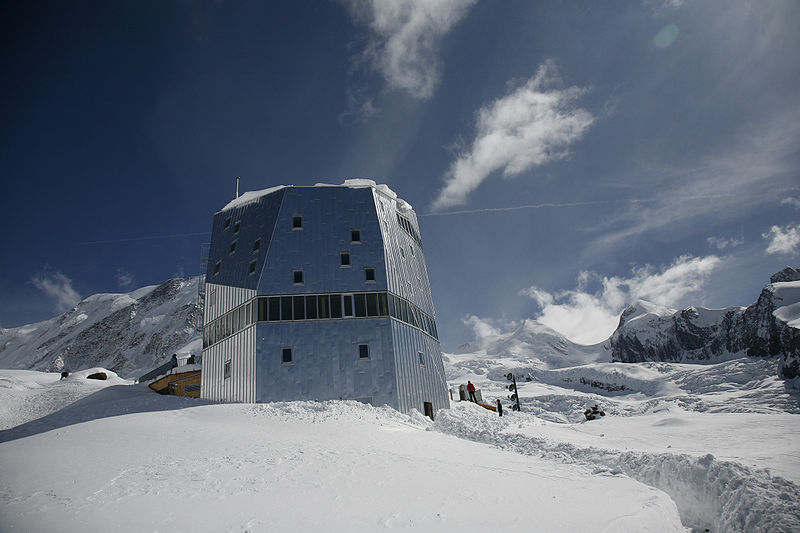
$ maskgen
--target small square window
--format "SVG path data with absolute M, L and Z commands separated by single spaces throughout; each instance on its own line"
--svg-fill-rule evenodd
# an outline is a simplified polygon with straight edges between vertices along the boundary
M 359 351 L 359 359 L 369 359 L 370 355 L 369 354 L 369 345 L 367 344 L 360 344 L 358 345 Z
M 224 229 L 228 229 L 230 227 L 231 221 L 231 217 L 227 217 L 224 225 Z
M 303 271 L 301 270 L 294 270 L 293 273 L 293 283 L 296 285 L 300 285 L 304 284 L 304 280 Z
M 256 262 L 255 260 L 250 262 L 248 275 L 253 275 L 256 271 L 257 260 Z
M 261 240 L 260 238 L 255 240 L 253 246 L 252 251 L 255 252 L 259 250 L 260 248 Z
M 351 229 L 351 242 L 356 243 L 360 243 L 361 241 L 360 229 Z
M 340 266 L 343 267 L 349 267 L 351 266 L 351 262 L 350 253 L 348 252 L 341 252 L 340 255 Z
M 301 215 L 294 215 L 292 218 L 292 229 L 294 230 L 303 228 L 303 224 L 302 217 Z
M 375 276 L 375 269 L 371 267 L 366 267 L 365 270 L 365 281 L 368 282 L 374 282 L 376 281 Z
M 238 221 L 234 224 L 234 229 L 233 233 L 236 234 L 238 233 L 240 229 L 241 223 L 242 222 Z
M 281 364 L 288 365 L 293 363 L 293 347 L 282 347 Z
M 419 363 L 421 366 L 425 366 L 425 356 L 423 352 L 419 350 L 418 355 Z
M 230 246 L 229 254 L 233 254 L 235 252 L 237 244 L 237 241 L 233 241 Z
M 214 275 L 218 275 L 220 273 L 221 265 L 221 261 L 217 261 L 215 265 Z
M 224 379 L 227 379 L 231 377 L 231 361 L 229 360 L 225 362 L 224 367 Z

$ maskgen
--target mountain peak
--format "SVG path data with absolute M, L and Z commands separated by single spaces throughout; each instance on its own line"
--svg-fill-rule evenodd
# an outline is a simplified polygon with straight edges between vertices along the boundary
M 787 266 L 784 269 L 774 274 L 770 278 L 770 283 L 789 282 L 800 281 L 800 269 Z
M 628 306 L 623 312 L 620 317 L 620 322 L 618 328 L 636 319 L 649 315 L 653 317 L 671 316 L 677 311 L 675 310 L 655 303 L 640 299 L 638 299 Z

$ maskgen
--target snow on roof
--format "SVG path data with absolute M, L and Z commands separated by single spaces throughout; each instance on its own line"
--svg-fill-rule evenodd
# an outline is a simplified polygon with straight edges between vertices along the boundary
M 396 202 L 397 209 L 404 213 L 413 210 L 412 206 L 402 199 L 392 190 L 386 184 L 377 184 L 374 180 L 362 178 L 346 179 L 342 184 L 317 183 L 312 187 L 335 187 L 364 188 L 369 187 L 374 189 L 385 196 Z M 221 211 L 224 211 L 243 206 L 256 201 L 265 196 L 285 188 L 296 187 L 289 185 L 279 185 L 270 188 L 254 191 L 249 191 L 244 193 L 224 206 Z

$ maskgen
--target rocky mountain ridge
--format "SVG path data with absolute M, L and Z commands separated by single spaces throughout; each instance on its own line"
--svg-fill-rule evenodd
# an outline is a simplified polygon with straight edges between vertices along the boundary
M 795 379 L 800 373 L 800 275 L 800 269 L 788 267 L 772 276 L 755 303 L 747 307 L 731 307 L 717 310 L 693 307 L 675 311 L 645 302 L 636 302 L 622 313 L 619 325 L 607 343 L 614 362 L 668 361 L 673 362 L 701 362 L 721 360 L 737 356 L 759 357 L 780 356 L 779 373 L 782 378 Z
M 77 370 L 96 366 L 109 369 L 124 377 L 135 377 L 159 364 L 173 353 L 179 351 L 193 351 L 199 354 L 201 343 L 197 327 L 202 311 L 198 302 L 198 285 L 200 277 L 186 279 L 176 278 L 157 285 L 141 288 L 126 294 L 98 294 L 87 297 L 70 310 L 58 317 L 34 324 L 0 330 L 0 368 L 27 369 L 45 371 Z

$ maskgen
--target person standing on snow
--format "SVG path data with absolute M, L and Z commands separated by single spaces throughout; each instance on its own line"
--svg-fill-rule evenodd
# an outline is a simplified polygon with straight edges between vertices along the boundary
M 467 388 L 468 394 L 469 392 L 470 401 L 477 403 L 476 397 L 475 394 L 475 386 L 470 382 L 472 381 L 468 381 Z
M 500 417 L 504 416 L 503 415 L 503 408 L 500 399 L 497 399 L 496 402 L 497 407 L 497 411 Z

